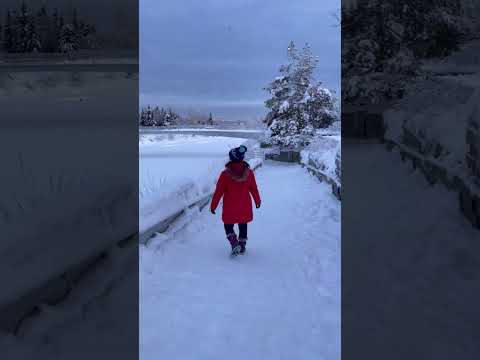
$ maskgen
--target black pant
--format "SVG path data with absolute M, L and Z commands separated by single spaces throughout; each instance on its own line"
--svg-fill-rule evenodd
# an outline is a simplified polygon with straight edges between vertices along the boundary
M 238 223 L 239 233 L 239 238 L 243 239 L 247 239 L 247 223 L 240 223 L 239 225 Z M 227 236 L 232 233 L 234 233 L 234 224 L 224 224 L 225 231 Z

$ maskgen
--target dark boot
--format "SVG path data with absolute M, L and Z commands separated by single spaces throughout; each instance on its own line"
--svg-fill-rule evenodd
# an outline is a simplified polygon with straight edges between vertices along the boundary
M 231 255 L 234 256 L 238 255 L 241 249 L 239 242 L 235 233 L 230 233 L 232 234 L 227 235 L 227 239 L 229 242 L 231 246 Z
M 246 248 L 246 246 L 247 238 L 239 238 L 240 252 L 241 255 L 245 254 Z

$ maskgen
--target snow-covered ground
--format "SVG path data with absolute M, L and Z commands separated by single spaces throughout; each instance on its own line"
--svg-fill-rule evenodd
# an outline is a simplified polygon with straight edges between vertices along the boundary
M 267 162 L 257 172 L 257 181 L 262 199 L 262 207 L 255 211 L 254 220 L 249 227 L 249 240 L 246 256 L 229 259 L 229 252 L 219 212 L 215 216 L 206 211 L 196 215 L 184 229 L 154 238 L 147 247 L 141 245 L 140 254 L 140 355 L 142 360 L 155 359 L 209 360 L 224 359 L 303 359 L 340 359 L 340 204 L 331 193 L 329 186 L 321 183 L 297 165 Z
M 472 227 L 459 211 L 457 193 L 448 191 L 440 184 L 431 186 L 419 171 L 415 171 L 406 163 L 402 163 L 397 150 L 389 154 L 383 145 L 358 145 L 348 144 L 343 147 L 343 165 L 353 176 L 347 176 L 343 179 L 342 244 L 342 262 L 346 265 L 342 269 L 342 293 L 346 300 L 342 309 L 346 326 L 344 335 L 348 340 L 347 357 L 353 356 L 357 350 L 371 353 L 370 358 L 391 359 L 474 359 L 478 357 L 478 346 L 472 325 L 479 323 L 478 300 L 478 276 L 480 269 L 480 232 Z M 419 348 L 419 339 L 425 340 Z
M 385 112 L 386 133 L 385 138 L 400 144 L 404 144 L 420 154 L 440 162 L 445 167 L 462 176 L 466 174 L 465 156 L 467 148 L 466 139 L 466 133 L 469 122 L 480 114 L 480 58 L 478 54 L 480 47 L 479 40 L 463 45 L 459 51 L 444 59 L 440 60 L 430 61 L 423 66 L 425 70 L 443 74 L 443 76 L 431 76 L 427 79 L 419 79 L 412 84 L 408 96 L 401 100 L 391 109 Z M 461 74 L 464 70 L 468 74 Z
M 228 150 L 246 142 L 246 140 L 241 138 L 211 137 L 171 134 L 173 135 L 141 135 L 139 149 L 140 156 L 139 165 L 139 176 L 140 232 L 180 210 L 191 203 L 212 191 L 218 176 L 228 158 Z
M 118 68 L 116 72 L 109 72 L 104 68 L 94 72 L 81 71 L 72 67 L 68 69 L 54 71 L 52 67 L 45 69 L 38 67 L 35 72 L 23 71 L 12 69 L 8 71 L 0 71 L 0 98 L 5 97 L 7 100 L 13 96 L 20 98 L 24 97 L 23 103 L 27 103 L 29 98 L 34 98 L 37 100 L 44 99 L 49 102 L 54 99 L 55 105 L 65 102 L 73 102 L 80 101 L 90 103 L 109 97 L 114 98 L 115 94 L 119 94 L 117 101 L 126 94 L 131 97 L 124 100 L 128 101 L 133 101 L 137 86 L 138 80 L 138 74 L 128 74 L 127 70 Z M 70 119 L 65 119 L 65 124 L 71 124 Z
M 223 131 L 223 129 L 219 128 L 158 128 L 152 127 L 154 128 L 148 129 L 144 128 L 144 130 L 151 131 L 151 130 L 155 130 L 163 132 L 172 132 L 191 131 L 200 132 L 198 133 L 205 132 L 214 132 Z M 241 133 L 263 133 L 264 131 L 265 130 L 253 129 L 226 129 L 226 131 L 234 133 L 236 132 Z
M 124 131 L 113 133 L 108 129 L 88 129 L 48 128 L 4 129 L 0 132 L 0 162 L 6 171 L 2 174 L 2 187 L 0 191 L 0 227 L 1 231 L 0 252 L 0 281 L 4 284 L 0 296 L 0 305 L 4 305 L 55 276 L 59 276 L 69 267 L 85 259 L 111 244 L 134 233 L 136 229 L 135 193 L 136 175 L 125 176 L 123 164 L 133 164 L 135 155 L 131 147 L 125 146 Z M 119 152 L 103 151 L 106 141 Z M 16 276 L 17 282 L 9 281 L 12 271 Z

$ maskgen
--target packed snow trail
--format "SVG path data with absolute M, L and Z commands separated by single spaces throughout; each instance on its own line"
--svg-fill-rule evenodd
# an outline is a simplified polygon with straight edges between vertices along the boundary
M 254 221 L 250 223 L 246 255 L 231 259 L 221 220 L 221 208 L 213 216 L 207 209 L 194 218 L 191 223 L 167 241 L 153 240 L 148 247 L 140 247 L 140 355 L 142 360 L 156 359 L 200 360 L 233 359 L 289 359 L 340 359 L 340 204 L 331 193 L 329 186 L 321 183 L 297 165 L 268 162 L 255 173 L 262 198 L 262 207 L 254 212 Z

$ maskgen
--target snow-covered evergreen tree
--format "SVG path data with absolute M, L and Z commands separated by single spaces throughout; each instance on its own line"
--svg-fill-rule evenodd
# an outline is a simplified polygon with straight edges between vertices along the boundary
M 158 126 L 160 127 L 176 125 L 181 117 L 171 109 L 160 108 L 157 106 L 153 108 L 149 105 L 146 107 L 142 108 L 139 122 L 141 126 Z
M 76 33 L 72 24 L 65 24 L 61 29 L 60 37 L 59 42 L 60 47 L 60 51 L 67 54 L 72 59 L 74 52 L 78 50 L 79 46 L 78 38 Z
M 88 24 L 79 17 L 75 9 L 72 15 L 71 23 L 65 25 L 64 17 L 55 9 L 51 17 L 49 14 L 45 5 L 41 6 L 37 11 L 31 12 L 25 2 L 22 2 L 18 11 L 6 10 L 5 24 L 1 32 L 0 39 L 3 39 L 3 46 L 7 51 L 20 53 L 36 51 L 49 52 L 64 52 L 71 55 L 73 51 L 82 48 L 90 48 L 94 47 L 96 42 L 95 35 L 96 31 L 94 25 Z
M 9 36 L 13 41 L 9 40 L 11 44 L 10 51 L 19 52 L 29 52 L 41 50 L 41 42 L 36 29 L 35 21 L 35 17 L 31 15 L 25 2 L 22 2 L 19 13 L 15 16 L 13 24 L 9 25 Z M 6 20 L 11 23 L 12 19 L 11 18 Z M 7 13 L 7 18 L 11 14 Z
M 165 115 L 165 121 L 164 119 L 165 126 L 172 126 L 177 124 L 180 118 L 178 114 L 177 114 L 170 108 L 169 108 Z
M 51 20 L 48 14 L 45 6 L 42 6 L 37 13 L 36 18 L 36 26 L 39 39 L 41 46 L 41 50 L 45 52 L 51 52 L 55 46 L 51 46 L 49 37 L 49 33 L 51 24 L 50 25 Z
M 399 2 L 395 0 L 357 0 L 354 6 L 342 7 L 342 98 L 344 102 L 367 103 L 378 103 L 402 97 L 406 90 L 406 85 L 412 77 L 419 73 L 419 60 L 423 58 L 444 56 L 456 49 L 462 38 L 471 31 L 466 20 L 463 0 L 430 0 L 426 1 L 408 0 Z
M 15 49 L 16 52 L 28 52 L 28 44 L 30 33 L 28 8 L 25 2 L 22 2 L 21 6 L 20 11 L 17 15 L 15 21 L 16 34 Z
M 14 35 L 13 20 L 10 11 L 7 11 L 4 28 L 3 29 L 3 36 L 4 48 L 9 52 L 13 51 L 15 44 Z
M 153 110 L 152 116 L 153 118 L 153 126 L 163 126 L 163 121 L 161 112 L 158 106 L 156 106 Z
M 287 50 L 288 64 L 280 66 L 280 76 L 274 79 L 265 89 L 272 96 L 264 103 L 269 111 L 265 119 L 269 129 L 267 141 L 281 146 L 292 147 L 305 146 L 310 142 L 317 129 L 327 127 L 333 123 L 338 117 L 335 107 L 335 99 L 330 91 L 322 87 L 320 83 L 314 83 L 314 72 L 318 61 L 313 55 L 310 47 L 307 43 L 301 51 L 296 50 L 295 44 L 291 41 Z
M 35 22 L 33 17 L 29 17 L 28 20 L 27 31 L 26 52 L 37 52 L 41 50 L 42 46 L 39 35 L 38 34 L 36 29 Z
M 265 103 L 265 105 L 269 111 L 265 120 L 269 127 L 277 116 L 291 105 L 289 102 L 293 91 L 292 70 L 296 61 L 297 61 L 298 57 L 297 51 L 294 43 L 291 41 L 287 50 L 287 54 L 288 64 L 281 66 L 279 70 L 280 75 L 273 80 L 268 86 L 264 88 L 269 94 L 271 97 Z
M 208 124 L 209 125 L 213 125 L 215 124 L 213 118 L 212 113 L 209 113 Z

